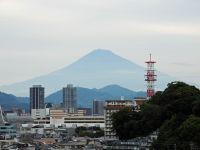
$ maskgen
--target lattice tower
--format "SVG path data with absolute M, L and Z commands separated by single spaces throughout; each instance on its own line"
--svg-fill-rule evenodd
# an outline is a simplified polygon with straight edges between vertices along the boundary
M 154 65 L 156 62 L 151 60 L 151 53 L 150 55 L 150 60 L 145 62 L 146 64 L 147 62 L 147 68 L 145 76 L 145 80 L 147 83 L 147 99 L 151 98 L 155 93 L 155 81 L 157 81 L 157 78 L 156 80 L 157 75 L 155 73 Z

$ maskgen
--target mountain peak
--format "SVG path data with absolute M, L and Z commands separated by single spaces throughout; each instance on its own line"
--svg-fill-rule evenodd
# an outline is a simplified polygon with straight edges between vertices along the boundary
M 109 85 L 104 87 L 100 89 L 99 90 L 103 92 L 105 92 L 105 91 L 110 93 L 112 95 L 116 95 L 117 92 L 118 96 L 130 95 L 135 92 L 133 91 L 131 91 L 131 90 L 120 86 L 116 84 L 111 84 L 113 85 Z
M 112 59 L 114 57 L 121 58 L 121 57 L 113 53 L 112 51 L 104 49 L 96 49 L 94 50 L 81 58 L 82 59 L 92 59 L 90 58 L 95 59 L 93 58 L 97 59 L 101 59 L 108 58 Z
M 59 89 L 64 86 L 68 83 L 73 83 L 74 85 L 83 86 L 91 88 L 97 88 L 102 87 L 106 85 L 115 84 L 121 85 L 133 90 L 144 89 L 144 72 L 145 68 L 138 65 L 128 60 L 123 58 L 109 50 L 101 49 L 95 49 L 75 62 L 70 65 L 43 76 L 32 79 L 24 82 L 18 83 L 8 86 L 0 87 L 4 91 L 20 96 L 28 95 L 27 89 L 32 85 L 36 84 L 40 84 L 44 86 L 47 95 L 51 93 L 57 89 Z M 165 78 L 161 81 L 168 83 L 168 79 Z M 119 87 L 115 86 L 117 92 Z
M 107 71 L 121 70 L 126 70 L 132 68 L 136 69 L 141 68 L 140 66 L 130 61 L 115 54 L 112 51 L 103 49 L 96 49 L 81 58 L 80 59 L 69 66 L 66 67 L 60 70 L 63 71 L 68 70 L 69 68 L 77 71 L 78 70 L 90 71 L 101 72 Z
M 104 52 L 111 53 L 113 52 L 107 49 L 103 49 L 100 48 L 92 50 L 92 52 Z
M 111 51 L 110 50 L 102 49 L 96 49 L 84 56 L 76 62 L 73 64 L 82 63 L 97 63 L 102 65 L 107 64 L 107 65 L 111 64 L 111 63 L 116 65 L 120 63 L 130 64 L 134 65 L 132 64 L 137 65 L 132 62 L 131 62 L 128 60 L 117 55 Z
M 112 51 L 105 49 L 95 49 L 88 54 L 89 55 L 94 54 L 92 55 L 96 54 L 95 55 L 105 54 L 103 55 L 110 54 L 115 55 Z

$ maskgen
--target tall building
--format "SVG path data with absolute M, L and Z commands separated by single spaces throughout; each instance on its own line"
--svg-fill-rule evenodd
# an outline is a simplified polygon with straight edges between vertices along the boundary
M 75 86 L 74 88 L 72 84 L 68 84 L 66 88 L 65 86 L 63 89 L 63 106 L 67 114 L 68 113 L 76 113 L 77 111 L 77 89 Z
M 44 87 L 43 87 L 40 85 L 33 85 L 30 89 L 30 107 L 31 115 L 33 119 L 41 118 L 45 118 L 46 114 L 45 115 L 45 110 L 44 95 Z
M 93 115 L 98 115 L 103 116 L 104 114 L 104 101 L 99 101 L 94 99 L 93 102 Z
M 104 133 L 105 131 L 105 136 L 108 138 L 117 138 L 115 132 L 113 132 L 112 128 L 112 124 L 111 117 L 112 113 L 119 111 L 119 110 L 124 108 L 127 107 L 131 108 L 133 107 L 133 103 L 132 100 L 106 100 L 106 106 L 104 108 L 104 112 L 105 124 L 105 128 Z

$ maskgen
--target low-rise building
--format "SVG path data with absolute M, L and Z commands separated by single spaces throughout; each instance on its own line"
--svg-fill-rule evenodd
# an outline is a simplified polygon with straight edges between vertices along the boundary
M 147 103 L 147 99 L 143 97 L 135 97 L 134 100 L 135 104 L 134 102 L 134 107 L 135 111 L 138 111 L 136 112 L 140 111 L 140 106 L 144 104 L 146 101 Z
M 104 116 L 68 116 L 64 117 L 64 125 L 65 123 L 67 127 L 75 127 L 86 126 L 84 127 L 96 126 L 102 128 L 104 128 Z
M 56 124 L 60 125 L 64 123 L 64 117 L 68 115 L 67 114 L 64 109 L 50 109 L 50 124 Z
M 147 100 L 145 97 L 135 97 L 134 100 L 135 101 L 134 106 L 138 106 L 139 104 L 139 106 L 144 104 Z
M 65 109 L 54 109 L 50 110 L 50 124 L 59 125 L 65 125 L 67 127 L 71 127 L 88 126 L 98 126 L 102 128 L 104 128 L 104 116 L 84 116 L 82 112 L 81 114 L 81 110 L 80 113 L 71 114 L 67 114 L 64 110 Z
M 44 109 L 31 109 L 31 117 L 34 119 L 38 119 L 47 117 L 46 116 L 46 110 Z
M 9 124 L 7 123 L 3 125 L 1 123 L 0 128 L 0 140 L 7 140 L 14 139 L 16 136 L 16 129 L 14 129 L 14 125 L 13 124 Z
M 92 115 L 91 108 L 78 108 L 78 113 L 80 110 L 84 111 L 84 116 L 91 116 Z
M 0 105 L 0 141 L 3 140 L 11 140 L 15 138 L 16 136 L 16 129 L 15 129 L 13 124 L 8 123 L 7 119 L 3 110 Z
M 34 120 L 34 124 L 50 124 L 50 119 L 46 118 L 47 119 L 36 119 Z

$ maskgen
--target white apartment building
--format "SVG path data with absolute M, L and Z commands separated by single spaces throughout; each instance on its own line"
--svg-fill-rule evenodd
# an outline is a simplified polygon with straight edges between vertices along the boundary
M 122 100 L 106 100 L 105 103 L 106 101 L 106 106 L 104 108 L 105 125 L 105 136 L 108 138 L 117 138 L 115 133 L 111 131 L 113 130 L 111 129 L 112 127 L 111 116 L 113 112 L 116 112 L 126 107 L 133 107 L 133 103 L 132 100 L 123 100 L 123 97 Z

